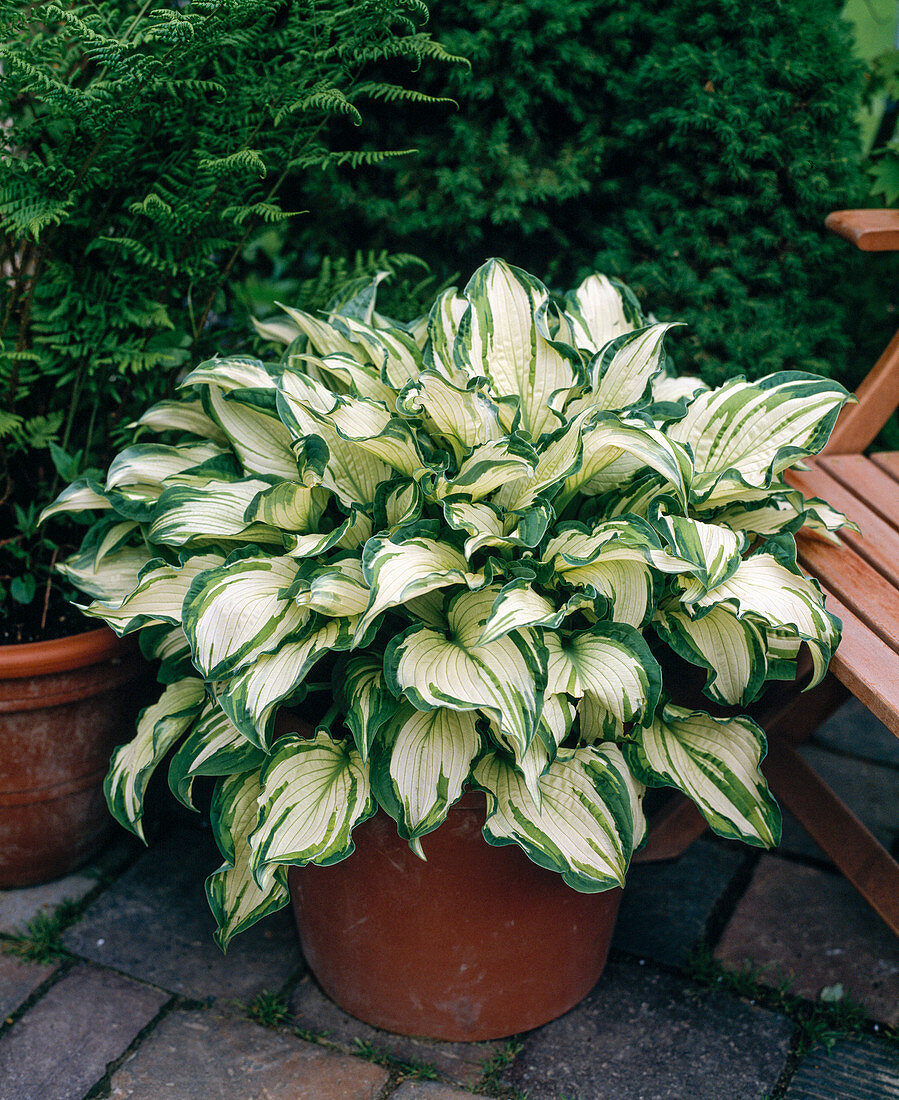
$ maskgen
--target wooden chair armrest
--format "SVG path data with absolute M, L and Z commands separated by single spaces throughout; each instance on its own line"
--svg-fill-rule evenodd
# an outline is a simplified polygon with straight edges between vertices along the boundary
M 825 224 L 827 228 L 850 241 L 863 251 L 899 251 L 899 210 L 889 209 L 857 209 L 832 212 L 826 219 Z

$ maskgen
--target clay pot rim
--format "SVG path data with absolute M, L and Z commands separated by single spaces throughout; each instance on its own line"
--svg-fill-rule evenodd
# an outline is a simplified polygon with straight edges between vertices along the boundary
M 134 638 L 119 638 L 107 625 L 81 633 L 37 642 L 0 645 L 0 679 L 18 679 L 33 676 L 50 674 L 98 664 L 111 658 L 120 657 L 131 651 L 136 643 Z

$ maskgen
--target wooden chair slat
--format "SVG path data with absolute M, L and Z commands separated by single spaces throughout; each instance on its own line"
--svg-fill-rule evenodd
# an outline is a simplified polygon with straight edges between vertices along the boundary
M 878 637 L 847 607 L 831 593 L 827 593 L 826 604 L 828 610 L 842 621 L 842 639 L 830 665 L 831 672 L 886 726 L 899 738 L 899 658 L 894 648 Z
M 857 496 L 836 480 L 824 469 L 815 467 L 808 471 L 794 472 L 789 479 L 808 496 L 818 496 L 842 511 L 860 526 L 861 534 L 848 529 L 840 532 L 840 537 L 848 546 L 895 586 L 899 587 L 899 530 L 862 502 Z
M 827 228 L 855 244 L 862 251 L 892 251 L 899 250 L 899 211 L 882 209 L 855 209 L 832 212 L 824 221 Z
M 799 563 L 816 578 L 864 623 L 891 648 L 899 652 L 899 594 L 894 586 L 867 562 L 847 547 L 837 547 L 817 539 L 801 538 L 797 540 Z
M 899 482 L 899 452 L 881 452 L 872 454 L 871 461 L 882 470 L 895 480 Z
M 824 469 L 885 521 L 899 530 L 899 483 L 884 470 L 863 455 L 835 455 L 821 458 L 815 465 Z M 857 520 L 861 525 L 863 520 Z

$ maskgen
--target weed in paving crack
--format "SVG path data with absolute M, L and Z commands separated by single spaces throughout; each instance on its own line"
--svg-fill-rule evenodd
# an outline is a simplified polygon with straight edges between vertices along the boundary
M 505 1044 L 482 1063 L 483 1076 L 475 1090 L 478 1094 L 508 1100 L 527 1100 L 527 1092 L 505 1085 L 499 1079 L 504 1070 L 508 1068 L 520 1052 L 523 1045 L 521 1041 L 513 1037 L 505 1042 Z
M 37 914 L 27 925 L 24 933 L 10 938 L 5 944 L 3 949 L 5 953 L 35 963 L 52 963 L 68 954 L 62 943 L 61 935 L 80 916 L 84 908 L 84 901 L 66 900 L 50 912 Z
M 289 1011 L 286 999 L 281 993 L 274 991 L 263 991 L 256 995 L 247 1008 L 247 1016 L 256 1023 L 269 1027 L 275 1027 L 287 1021 L 289 1017 Z
M 800 1057 L 819 1045 L 829 1050 L 839 1038 L 874 1033 L 890 1044 L 899 1042 L 899 1034 L 895 1029 L 869 1023 L 865 1010 L 841 990 L 827 989 L 828 999 L 809 1001 L 793 993 L 787 978 L 772 986 L 758 968 L 749 963 L 739 970 L 726 969 L 714 956 L 709 945 L 701 945 L 686 960 L 685 969 L 694 982 L 704 987 L 722 990 L 787 1016 L 797 1029 L 795 1052 Z
M 398 1059 L 386 1052 L 376 1047 L 370 1042 L 356 1037 L 355 1044 L 355 1053 L 362 1058 L 379 1065 L 389 1070 L 397 1071 L 402 1078 L 409 1079 L 434 1080 L 439 1079 L 439 1074 L 436 1068 L 430 1064 Z

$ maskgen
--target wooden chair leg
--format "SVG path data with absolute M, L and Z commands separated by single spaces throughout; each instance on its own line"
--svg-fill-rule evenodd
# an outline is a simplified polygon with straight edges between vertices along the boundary
M 753 716 L 764 727 L 778 733 L 793 743 L 799 743 L 808 739 L 819 725 L 848 698 L 849 691 L 831 675 L 811 691 L 797 696 L 795 684 L 776 685 Z M 683 795 L 675 795 L 650 819 L 648 840 L 643 849 L 634 856 L 634 862 L 651 862 L 677 858 L 708 828 L 707 824 L 691 800 Z M 806 672 L 810 672 L 811 664 L 807 661 Z
M 899 864 L 786 740 L 774 734 L 769 739 L 769 751 L 762 768 L 774 795 L 797 819 L 809 835 L 832 860 L 837 867 L 881 917 L 894 933 L 899 937 Z

